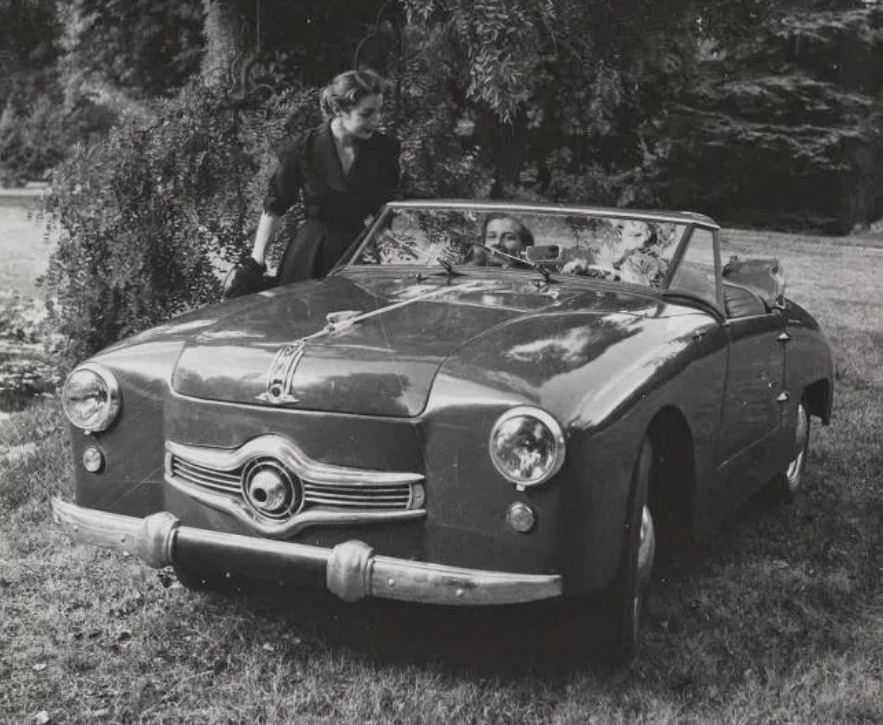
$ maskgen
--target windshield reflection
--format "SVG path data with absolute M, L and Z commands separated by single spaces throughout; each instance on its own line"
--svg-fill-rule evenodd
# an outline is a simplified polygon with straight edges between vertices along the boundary
M 387 211 L 353 255 L 351 266 L 402 265 L 420 267 L 508 268 L 516 269 L 534 266 L 555 274 L 593 278 L 657 288 L 662 286 L 688 224 L 662 220 L 621 218 L 594 213 L 579 214 L 550 211 L 501 212 L 497 209 L 403 208 L 393 207 Z

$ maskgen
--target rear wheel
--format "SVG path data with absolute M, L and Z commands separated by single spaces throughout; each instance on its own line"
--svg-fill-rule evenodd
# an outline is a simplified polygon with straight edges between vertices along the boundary
M 802 401 L 798 406 L 795 428 L 795 454 L 782 471 L 778 473 L 770 483 L 770 491 L 778 500 L 789 502 L 794 499 L 802 484 L 807 461 L 811 426 L 811 420 L 805 406 Z
M 604 596 L 604 612 L 611 640 L 608 659 L 615 665 L 623 664 L 633 658 L 638 645 L 640 625 L 646 605 L 656 552 L 656 532 L 652 513 L 649 504 L 649 490 L 653 469 L 653 447 L 649 438 L 644 438 L 633 474 L 631 493 L 623 543 L 623 555 L 620 571 Z

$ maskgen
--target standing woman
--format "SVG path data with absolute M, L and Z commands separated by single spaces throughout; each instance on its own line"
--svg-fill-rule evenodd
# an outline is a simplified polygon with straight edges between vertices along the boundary
M 399 161 L 400 145 L 398 140 L 379 131 L 385 81 L 372 70 L 352 70 L 337 75 L 321 93 L 321 108 L 326 120 L 323 124 L 287 139 L 280 149 L 276 168 L 270 180 L 251 255 L 240 266 L 227 284 L 227 297 L 255 291 L 264 269 L 267 250 L 279 227 L 282 215 L 297 201 L 298 194 L 302 193 L 305 219 L 281 258 L 277 279 L 279 285 L 323 276 L 328 273 L 362 230 L 365 220 L 396 194 L 401 180 Z

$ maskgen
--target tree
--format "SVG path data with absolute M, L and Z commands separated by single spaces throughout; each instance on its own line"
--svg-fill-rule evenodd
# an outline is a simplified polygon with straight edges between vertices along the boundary
M 561 183 L 561 177 L 582 170 L 602 169 L 608 176 L 641 164 L 645 156 L 638 130 L 662 108 L 663 101 L 689 78 L 698 41 L 693 0 L 673 0 L 662 4 L 648 0 L 625 0 L 616 3 L 570 0 L 401 0 L 421 53 L 435 58 L 434 71 L 444 78 L 454 102 L 476 121 L 475 140 L 488 154 L 494 173 L 493 195 L 502 195 L 518 185 L 523 171 L 529 170 L 536 194 L 574 193 L 576 184 Z M 625 189 L 610 189 L 608 201 L 624 200 Z
M 868 224 L 883 215 L 883 187 L 880 182 L 883 165 L 883 11 L 878 4 L 846 0 L 791 2 L 774 14 L 755 35 L 725 44 L 717 41 L 702 58 L 692 87 L 680 95 L 656 133 L 669 144 L 669 157 L 657 182 L 660 195 L 668 204 L 702 209 L 730 223 L 755 224 L 785 228 L 812 228 L 839 233 L 849 232 L 855 224 Z
M 64 61 L 67 75 L 91 77 L 99 84 L 109 84 L 137 97 L 149 97 L 171 92 L 180 87 L 198 70 L 203 51 L 203 8 L 201 0 L 58 0 L 66 28 L 67 53 Z
M 60 51 L 60 28 L 52 0 L 3 0 L 0 4 L 0 94 L 0 184 L 19 184 L 34 178 L 39 178 L 62 157 L 70 138 L 56 111 L 62 96 L 57 64 Z

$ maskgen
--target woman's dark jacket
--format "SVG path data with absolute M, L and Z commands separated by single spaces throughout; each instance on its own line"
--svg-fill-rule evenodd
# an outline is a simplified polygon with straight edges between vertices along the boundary
M 324 276 L 335 264 L 361 231 L 366 218 L 376 213 L 380 206 L 394 197 L 400 184 L 399 141 L 393 137 L 377 132 L 368 139 L 357 141 L 355 158 L 348 174 L 344 173 L 329 122 L 286 140 L 280 148 L 278 165 L 269 183 L 268 192 L 264 200 L 264 212 L 282 216 L 296 201 L 300 192 L 303 196 L 305 221 L 284 253 L 279 269 L 278 279 L 280 284 Z

